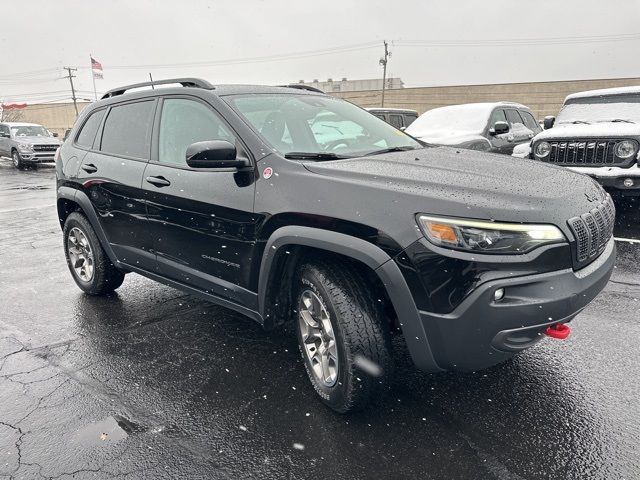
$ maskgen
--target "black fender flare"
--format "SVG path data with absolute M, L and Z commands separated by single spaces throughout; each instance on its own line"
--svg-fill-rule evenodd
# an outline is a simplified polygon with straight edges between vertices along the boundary
M 57 198 L 71 201 L 78 205 L 91 224 L 103 248 L 113 265 L 118 266 L 119 263 L 114 253 L 100 224 L 99 220 L 91 202 L 87 194 L 80 190 L 69 187 L 62 186 L 57 189 Z
M 267 241 L 261 262 L 258 287 L 258 306 L 260 315 L 265 316 L 267 291 L 271 270 L 278 256 L 283 254 L 283 247 L 290 245 L 307 246 L 343 255 L 366 265 L 378 275 L 393 305 L 402 329 L 406 343 L 415 365 L 421 370 L 434 372 L 442 370 L 435 361 L 418 311 L 409 288 L 399 268 L 389 255 L 377 246 L 362 239 L 337 232 L 304 226 L 285 226 L 274 231 Z

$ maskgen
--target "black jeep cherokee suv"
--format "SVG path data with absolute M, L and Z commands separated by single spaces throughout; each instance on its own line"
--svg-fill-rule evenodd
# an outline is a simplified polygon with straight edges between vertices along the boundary
M 566 326 L 605 286 L 616 258 L 612 232 L 614 209 L 609 196 L 591 178 L 546 164 L 485 153 L 423 145 L 373 115 L 345 101 L 316 92 L 294 87 L 214 86 L 199 79 L 180 79 L 153 84 L 177 83 L 183 86 L 125 93 L 141 84 L 112 91 L 84 111 L 57 156 L 57 203 L 69 268 L 78 286 L 88 294 L 105 294 L 121 286 L 126 273 L 135 272 L 248 315 L 268 329 L 293 320 L 308 376 L 323 401 L 340 413 L 359 407 L 387 384 L 391 373 L 390 333 L 401 331 L 415 366 L 426 371 L 482 369 L 503 361 L 540 340 L 545 332 L 558 337 L 568 330 Z

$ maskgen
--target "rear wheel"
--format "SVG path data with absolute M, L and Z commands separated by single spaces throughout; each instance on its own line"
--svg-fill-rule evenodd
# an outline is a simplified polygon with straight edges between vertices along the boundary
M 113 265 L 104 251 L 91 225 L 85 216 L 77 212 L 72 212 L 65 221 L 64 230 L 64 246 L 68 267 L 77 285 L 86 293 L 92 295 L 102 295 L 110 293 L 123 284 L 125 274 Z
M 373 295 L 365 278 L 355 268 L 347 267 L 342 263 L 328 261 L 304 265 L 300 270 L 297 282 L 297 333 L 299 346 L 307 373 L 314 388 L 324 403 L 337 412 L 344 413 L 362 408 L 377 394 L 387 389 L 392 367 L 389 330 L 378 303 Z

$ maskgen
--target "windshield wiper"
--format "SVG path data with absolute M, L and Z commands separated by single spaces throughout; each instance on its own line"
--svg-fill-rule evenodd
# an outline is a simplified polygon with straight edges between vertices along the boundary
M 339 159 L 352 158 L 350 156 L 327 152 L 290 152 L 285 154 L 285 159 L 308 160 L 334 160 Z
M 399 147 L 392 147 L 370 152 L 364 155 L 365 156 L 375 155 L 394 152 L 399 152 L 404 151 L 415 150 L 416 148 L 417 147 L 409 146 L 401 146 Z
M 612 119 L 614 120 L 610 120 L 610 122 L 614 123 L 623 122 L 621 123 L 626 123 L 635 124 L 636 122 L 626 119 Z
M 590 123 L 586 121 L 578 120 L 573 120 L 575 121 L 568 122 L 566 123 L 575 124 L 585 124 L 589 125 Z

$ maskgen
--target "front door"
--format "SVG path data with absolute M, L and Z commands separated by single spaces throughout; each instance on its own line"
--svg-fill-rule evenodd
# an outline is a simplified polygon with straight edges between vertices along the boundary
M 9 147 L 10 141 L 10 128 L 6 125 L 0 125 L 0 156 L 5 156 L 9 157 L 11 154 Z
M 193 97 L 166 97 L 162 102 L 154 149 L 154 158 L 147 166 L 144 176 L 148 216 L 160 273 L 164 276 L 223 298 L 249 305 L 256 301 L 255 294 L 249 291 L 249 272 L 255 245 L 255 233 L 257 218 L 253 213 L 255 187 L 251 173 L 239 173 L 233 169 L 194 169 L 187 166 L 185 154 L 188 146 L 196 142 L 212 140 L 225 140 L 240 146 L 235 134 L 211 106 Z
M 510 126 L 510 130 L 506 133 L 490 135 L 489 137 L 492 147 L 490 150 L 491 152 L 507 154 L 511 154 L 514 147 L 514 136 Z M 488 129 L 491 129 L 495 126 L 496 122 L 507 122 L 507 118 L 505 112 L 502 108 L 500 108 L 493 111 L 489 121 Z

